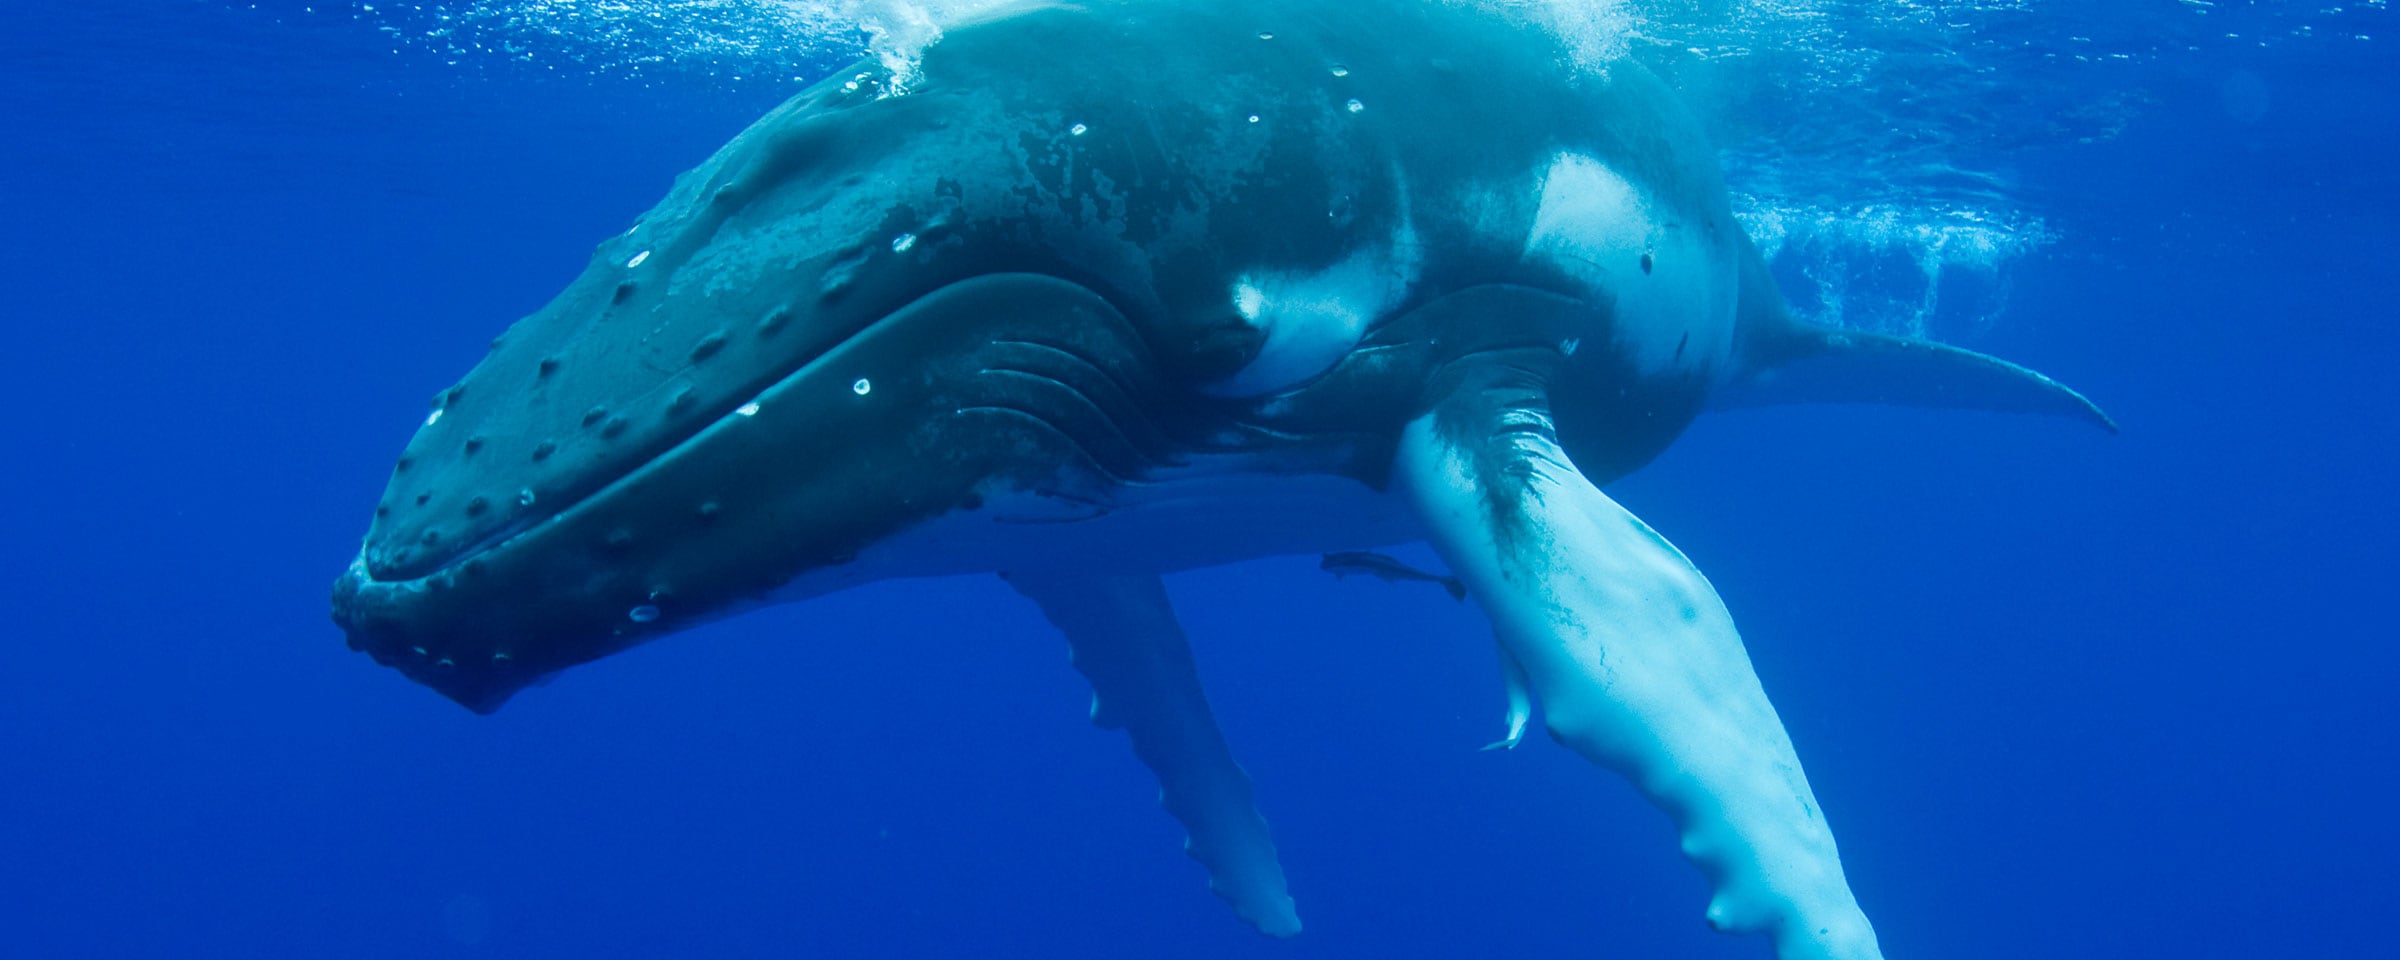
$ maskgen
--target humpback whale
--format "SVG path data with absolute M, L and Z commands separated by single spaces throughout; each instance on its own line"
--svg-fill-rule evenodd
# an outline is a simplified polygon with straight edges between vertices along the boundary
M 1094 722 L 1125 731 L 1218 893 L 1263 932 L 1290 935 L 1301 926 L 1251 786 L 1215 726 L 1160 576 L 1255 557 L 1430 544 L 1492 624 L 1510 683 L 1511 745 L 1536 705 L 1552 738 L 1626 779 L 1674 820 L 1683 852 L 1711 881 L 1708 923 L 1767 936 L 1784 960 L 1880 956 L 1797 755 L 1716 592 L 1684 555 L 1602 489 L 1652 459 L 1706 408 L 1804 401 L 1888 402 L 2031 412 L 2114 426 L 2081 395 L 2017 365 L 1934 343 L 1804 325 L 1793 318 L 1733 213 L 1710 148 L 1667 86 L 1631 61 L 1585 66 L 1556 34 L 1462 4 L 1388 0 L 1090 0 L 1010 5 L 953 28 L 903 77 L 867 60 L 797 94 L 689 173 L 546 306 L 517 322 L 433 407 L 398 459 L 359 552 L 333 587 L 332 613 L 351 647 L 480 713 L 549 675 L 714 618 L 889 578 L 1000 574 L 1057 624 L 1094 692 Z

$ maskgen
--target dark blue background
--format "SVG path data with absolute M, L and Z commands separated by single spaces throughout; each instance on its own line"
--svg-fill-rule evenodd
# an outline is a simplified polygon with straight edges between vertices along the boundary
M 1702 879 L 1678 858 L 1664 817 L 1547 741 L 1494 756 L 1502 702 L 1484 627 L 1435 591 L 1325 577 L 1298 559 L 1189 574 L 1173 581 L 1227 729 L 1276 830 L 1309 933 L 1289 943 L 1255 937 L 1212 899 L 1120 737 L 1085 725 L 1086 693 L 1033 609 L 991 581 L 897 583 L 746 617 L 583 668 L 480 719 L 343 649 L 324 600 L 424 402 L 696 162 L 789 88 L 634 82 L 447 67 L 346 20 L 212 4 L 114 1 L 12 10 L 0 43 L 1 530 L 9 577 L 0 666 L 0 955 L 392 957 L 1765 957 L 1766 944 L 1707 932 Z M 2114 141 L 2029 148 L 2011 160 L 2060 239 L 2017 270 L 2008 313 L 1972 346 L 2040 367 L 2097 397 L 2127 428 L 2115 439 L 2057 422 L 1957 413 L 1819 407 L 1716 416 L 1615 494 L 1686 548 L 1727 597 L 1835 824 L 1855 886 L 1892 957 L 2354 956 L 2388 949 L 2394 866 L 2393 450 L 2399 64 L 2377 41 L 2200 55 L 2151 68 L 2142 114 Z M 2235 70 L 2260 78 L 2273 106 L 2254 122 L 2229 115 L 2223 85 Z

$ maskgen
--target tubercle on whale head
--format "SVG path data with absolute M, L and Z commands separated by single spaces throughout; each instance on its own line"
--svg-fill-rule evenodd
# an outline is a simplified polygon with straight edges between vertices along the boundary
M 810 590 L 837 589 L 869 578 L 858 558 L 897 533 L 980 503 L 987 490 L 1053 488 L 1075 477 L 1127 476 L 1159 461 L 1157 448 L 1115 446 L 1121 425 L 1091 420 L 1093 395 L 1118 403 L 1153 403 L 1165 379 L 1144 363 L 1138 330 L 1102 298 L 1076 284 L 1038 275 L 998 274 L 946 284 L 889 313 L 729 411 L 533 523 L 512 528 L 424 570 L 377 569 L 372 538 L 334 587 L 333 615 L 353 646 L 475 711 L 490 711 L 527 682 L 770 598 L 790 599 L 798 579 Z
M 522 532 L 676 444 L 906 302 L 929 270 L 889 240 L 894 235 L 936 236 L 942 225 L 939 198 L 851 184 L 880 147 L 899 149 L 906 137 L 854 120 L 851 109 L 813 113 L 786 106 L 678 181 L 672 192 L 625 233 L 602 243 L 581 275 L 547 305 L 516 323 L 464 379 L 436 395 L 433 408 L 397 463 L 367 539 L 364 560 L 379 579 L 411 579 L 439 569 L 465 554 Z M 892 101 L 873 106 L 878 113 L 908 113 Z M 755 239 L 771 230 L 783 234 L 771 245 Z
M 915 439 L 907 425 L 888 416 L 910 399 L 907 377 L 876 376 L 866 392 L 852 369 L 829 367 L 794 375 L 570 505 L 526 527 L 472 548 L 427 571 L 395 575 L 376 570 L 367 546 L 334 585 L 332 613 L 351 646 L 479 713 L 495 709 L 515 691 L 550 674 L 706 620 L 769 594 L 802 572 L 840 568 L 873 539 L 918 519 L 918 505 L 942 505 L 945 492 L 884 475 Z
M 442 391 L 395 466 L 358 555 L 334 585 L 332 614 L 351 645 L 478 712 L 494 710 L 525 683 L 673 630 L 780 585 L 796 571 L 838 565 L 874 532 L 905 519 L 870 506 L 843 518 L 812 517 L 750 477 L 776 476 L 786 493 L 818 488 L 867 489 L 861 460 L 825 449 L 827 436 L 892 434 L 881 456 L 909 436 L 880 419 L 910 393 L 876 349 L 849 350 L 851 367 L 824 362 L 956 268 L 930 255 L 948 228 L 940 191 L 874 181 L 866 175 L 923 128 L 923 109 L 838 76 L 788 102 L 692 172 L 628 231 L 600 244 L 586 270 L 550 303 L 513 326 L 466 377 Z M 786 544 L 764 543 L 762 530 L 790 535 Z

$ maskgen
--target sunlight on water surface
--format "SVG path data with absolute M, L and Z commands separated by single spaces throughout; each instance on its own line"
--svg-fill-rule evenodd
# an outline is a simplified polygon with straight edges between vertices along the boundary
M 1982 333 L 2000 318 L 2013 265 L 2051 241 L 2041 198 L 2024 195 L 2011 172 L 2024 151 L 2086 146 L 2110 140 L 2143 112 L 2152 87 L 2170 81 L 2175 62 L 2228 48 L 2368 42 L 2388 12 L 2388 0 L 2332 7 L 2290 7 L 2194 0 L 2137 15 L 2027 0 L 1971 0 L 1938 4 L 1893 0 L 1422 0 L 1483 7 L 1551 30 L 1587 70 L 1630 55 L 1682 88 L 1722 148 L 1741 212 L 1803 316 L 1819 322 L 1952 339 Z M 346 13 L 388 35 L 395 55 L 434 55 L 465 69 L 508 63 L 572 75 L 630 77 L 646 83 L 805 83 L 856 57 L 875 57 L 906 85 L 917 56 L 950 26 L 1014 0 L 486 0 L 462 5 L 351 3 Z M 2270 95 L 2237 77 L 2228 81 L 2228 109 L 2265 110 Z

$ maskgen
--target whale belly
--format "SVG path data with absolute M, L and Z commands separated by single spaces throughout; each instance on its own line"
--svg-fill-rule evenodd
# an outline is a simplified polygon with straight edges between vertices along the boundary
M 874 580 L 1021 571 L 1159 574 L 1268 557 L 1378 548 L 1422 539 L 1423 529 L 1405 502 L 1352 478 L 1331 473 L 1193 472 L 1110 489 L 1105 501 L 1051 491 L 1013 490 L 991 494 L 978 507 L 935 516 L 874 546 L 833 577 L 806 575 L 777 594 L 778 601 L 815 596 Z

